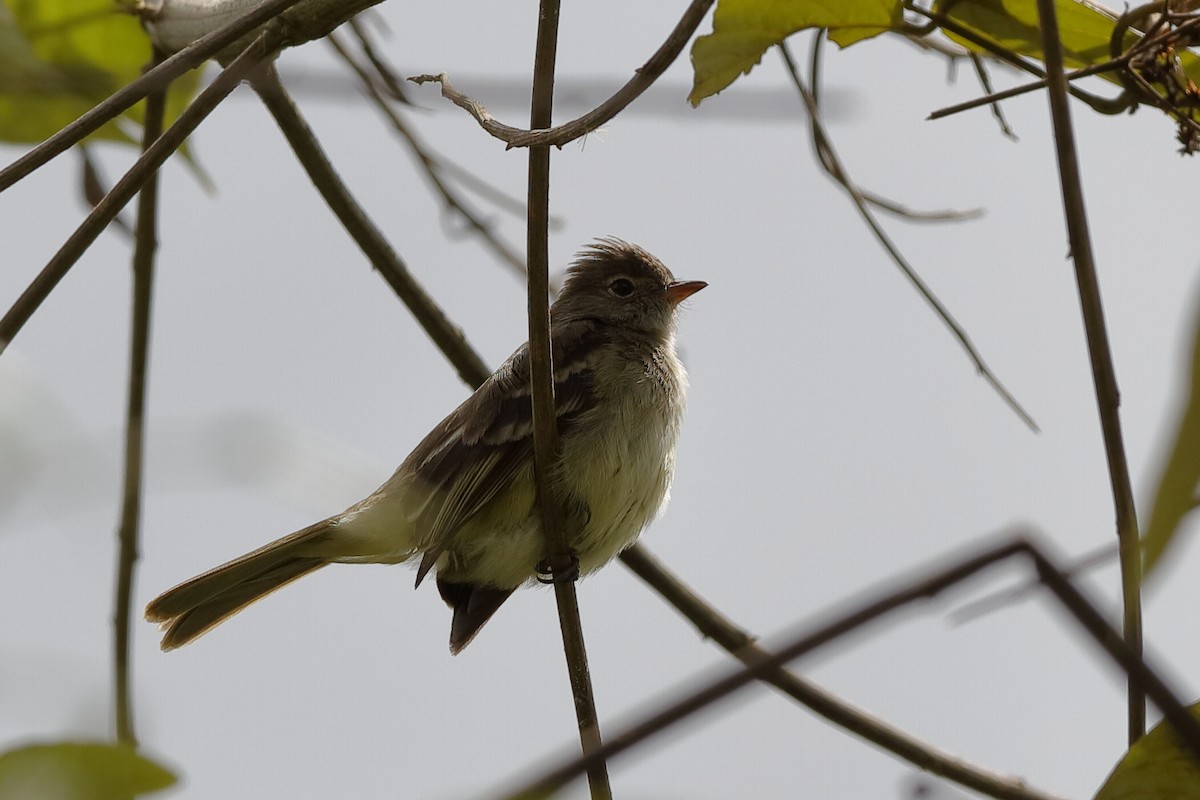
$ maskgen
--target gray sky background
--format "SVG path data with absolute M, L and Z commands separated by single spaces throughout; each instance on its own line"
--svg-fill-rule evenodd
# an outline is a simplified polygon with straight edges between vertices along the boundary
M 1020 142 L 1005 140 L 986 110 L 925 123 L 928 112 L 980 92 L 968 74 L 948 84 L 944 61 L 880 40 L 828 55 L 827 86 L 838 103 L 832 133 L 849 170 L 865 186 L 918 208 L 986 207 L 983 220 L 940 227 L 885 220 L 889 231 L 1043 429 L 1032 435 L 976 374 L 956 343 L 868 236 L 847 198 L 815 167 L 799 100 L 789 95 L 777 55 L 695 112 L 684 107 L 691 69 L 681 60 L 660 83 L 680 114 L 647 113 L 636 105 L 597 133 L 553 155 L 552 211 L 567 223 L 551 237 L 551 262 L 562 267 L 589 238 L 612 233 L 654 251 L 681 277 L 711 283 L 690 302 L 679 335 L 693 386 L 671 506 L 641 541 L 740 625 L 766 636 L 820 620 L 917 570 L 978 548 L 1012 523 L 1033 523 L 1060 554 L 1083 554 L 1114 540 L 1111 502 L 1057 185 L 1045 97 L 1032 94 L 1005 105 Z M 467 391 L 321 204 L 258 102 L 243 88 L 193 137 L 197 155 L 218 188 L 207 195 L 179 162 L 166 168 L 149 403 L 149 462 L 137 606 L 176 582 L 328 514 L 369 492 Z M 184 776 L 169 798 L 476 798 L 577 745 L 551 592 L 520 592 L 460 658 L 446 653 L 449 616 L 432 587 L 413 593 L 410 571 L 384 567 L 334 567 L 287 588 L 186 649 L 163 655 L 148 623 L 135 626 L 136 721 L 145 747 Z M 69 275 L 0 361 L 0 608 L 0 742 L 109 734 L 109 640 L 128 325 L 128 244 L 107 233 Z M 958 602 L 1022 579 L 1015 569 L 854 636 L 799 666 L 802 673 L 884 719 L 967 759 L 1065 796 L 1090 797 L 1124 748 L 1123 680 L 1050 602 L 1039 597 L 960 626 L 946 619 Z M 1122 415 L 1142 516 L 1183 390 L 1197 285 L 1190 202 L 1196 164 L 1177 155 L 1171 124 L 1154 112 L 1102 119 L 1075 105 L 1081 161 L 1123 401 Z M 901 796 L 914 771 L 763 688 L 753 688 L 611 769 L 618 796 L 633 798 L 884 798 Z M 492 364 L 525 339 L 524 287 L 471 239 L 450 240 L 436 201 L 375 112 L 353 92 L 300 99 L 337 167 L 414 272 Z M 730 662 L 619 564 L 579 587 L 598 704 L 608 732 Z M 520 82 L 532 63 L 535 5 L 392 3 L 378 6 L 392 33 L 383 48 L 403 74 L 438 72 Z M 73 157 L 64 157 L 0 197 L 0 304 L 9 305 L 81 219 Z M 565 4 L 559 74 L 619 86 L 673 27 L 682 4 Z M 1196 549 L 1184 545 L 1147 594 L 1147 639 L 1187 699 L 1195 697 Z M 521 197 L 527 157 L 491 139 L 432 89 L 413 89 L 415 126 L 434 149 Z M 283 56 L 284 73 L 301 78 L 334 70 L 328 48 L 314 44 Z M 746 91 L 777 98 L 778 114 L 721 114 Z M 1115 609 L 1116 568 L 1095 571 L 1087 583 L 1105 608 Z M 523 221 L 491 211 L 509 242 L 523 244 Z M 114 178 L 132 153 L 107 146 L 100 153 Z M 502 120 L 521 126 L 528 112 L 497 105 Z

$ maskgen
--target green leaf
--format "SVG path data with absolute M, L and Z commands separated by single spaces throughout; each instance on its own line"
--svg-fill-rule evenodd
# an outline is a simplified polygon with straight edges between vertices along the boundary
M 1190 756 L 1180 748 L 1176 736 L 1168 723 L 1160 722 L 1150 732 L 1135 743 L 1118 763 L 1093 800 L 1193 800 L 1200 797 L 1200 770 Z M 1192 714 L 1200 719 L 1200 703 L 1189 708 Z
M 1200 483 L 1200 318 L 1197 318 L 1192 355 L 1190 393 L 1169 456 L 1163 466 L 1152 509 L 1142 542 L 1144 570 L 1147 574 L 1156 566 L 1184 520 L 1196 506 L 1197 487 Z
M 132 747 L 105 743 L 63 742 L 59 743 L 30 745 L 0 753 L 0 800 L 130 800 L 136 796 L 160 790 L 176 783 L 176 777 L 168 770 L 139 754 Z
M 38 142 L 48 137 L 124 85 L 137 77 L 151 56 L 151 43 L 136 18 L 120 10 L 115 0 L 0 0 L 0 140 L 15 142 Z M 168 98 L 168 122 L 176 117 L 196 91 L 200 75 L 194 71 L 174 82 Z M 93 134 L 93 138 L 130 141 L 142 116 L 140 103 L 123 117 L 124 124 L 110 123 Z
M 978 37 L 1012 52 L 1039 60 L 1043 58 L 1039 19 L 1035 0 L 939 0 L 933 8 Z M 1109 43 L 1116 19 L 1110 12 L 1089 3 L 1072 0 L 1056 0 L 1055 5 L 1066 64 L 1074 68 L 1097 64 L 1110 60 Z M 969 39 L 943 28 L 950 39 L 976 52 L 983 52 L 984 48 Z M 1135 40 L 1132 33 L 1127 40 L 1131 43 Z
M 760 60 L 766 50 L 797 31 L 818 27 L 830 29 L 830 38 L 843 47 L 898 26 L 902 23 L 902 3 L 895 0 L 719 0 L 713 18 L 713 33 L 700 37 L 694 42 L 691 53 L 695 80 L 688 100 L 694 105 L 727 87 L 742 74 L 748 73 Z

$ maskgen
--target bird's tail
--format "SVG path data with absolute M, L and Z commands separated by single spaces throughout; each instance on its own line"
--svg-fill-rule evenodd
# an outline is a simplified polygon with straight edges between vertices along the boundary
M 329 537 L 332 520 L 325 520 L 270 543 L 254 551 L 184 582 L 160 595 L 147 606 L 145 616 L 147 620 L 160 623 L 164 631 L 161 648 L 170 650 L 188 643 L 255 601 L 298 578 L 330 563 L 328 558 L 315 554 Z

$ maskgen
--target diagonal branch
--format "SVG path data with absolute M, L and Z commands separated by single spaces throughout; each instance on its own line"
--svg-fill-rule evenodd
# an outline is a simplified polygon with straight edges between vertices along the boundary
M 447 357 L 465 382 L 476 386 L 490 375 L 490 370 L 466 342 L 461 329 L 454 325 L 415 279 L 379 229 L 366 214 L 345 185 L 280 81 L 277 72 L 272 65 L 250 75 L 251 85 L 280 128 L 296 156 L 318 191 L 351 237 L 437 345 Z
M 439 172 L 441 164 L 425 147 L 397 112 L 387 101 L 371 76 L 349 51 L 335 32 L 328 37 L 329 43 L 343 60 L 356 74 L 375 105 L 385 116 L 396 133 L 404 140 L 422 168 L 428 181 L 441 197 L 446 208 L 460 215 L 470 229 L 479 235 L 501 261 L 523 276 L 525 272 L 525 264 L 521 256 L 499 237 L 489 224 L 479 217 L 442 178 Z
M 354 34 L 364 54 L 374 71 L 374 77 L 368 80 L 373 84 L 378 80 L 386 90 L 389 96 L 406 105 L 413 105 L 407 97 L 403 85 L 403 81 L 388 62 L 379 54 L 371 37 L 368 32 L 361 16 L 356 16 L 348 21 L 348 26 Z M 330 34 L 330 39 L 334 38 L 334 34 Z
M 265 30 L 202 91 L 170 128 L 143 153 L 129 170 L 72 234 L 0 321 L 0 353 L 4 350 L 53 289 L 111 221 L 195 129 L 255 66 L 275 53 L 280 39 L 279 31 L 273 24 Z
M 931 746 L 855 707 L 808 681 L 780 667 L 764 673 L 761 679 L 839 727 L 876 745 L 917 768 L 999 800 L 1058 800 L 1025 785 L 1024 781 L 989 772 Z M 711 639 L 744 664 L 754 665 L 768 658 L 770 653 L 757 645 L 754 637 L 724 616 L 670 572 L 642 546 L 638 545 L 621 554 L 624 564 L 691 622 L 703 636 Z
M 996 106 L 1000 101 L 1045 88 L 1048 82 L 1046 76 L 1038 80 L 1007 89 L 995 92 L 988 91 L 985 95 L 931 112 L 926 118 L 930 121 L 944 118 L 964 111 L 987 105 Z M 1112 60 L 1073 71 L 1065 76 L 1067 82 L 1123 68 L 1126 58 Z
M 723 699 L 756 680 L 761 680 L 786 664 L 912 602 L 930 599 L 983 571 L 1015 558 L 1026 558 L 1032 562 L 1042 582 L 1114 662 L 1137 679 L 1158 706 L 1189 755 L 1200 763 L 1200 721 L 1193 717 L 1175 693 L 1138 653 L 1130 648 L 1052 562 L 1024 537 L 1017 535 L 1012 540 L 965 559 L 865 603 L 823 625 L 795 637 L 765 658 L 756 658 L 738 672 L 708 682 L 611 738 L 599 753 L 574 759 L 553 769 L 504 797 L 508 800 L 523 800 L 548 796 L 588 768 L 597 759 L 615 756 Z
M 535 125 L 533 130 L 526 130 L 506 125 L 496 120 L 482 104 L 456 90 L 450 83 L 445 74 L 437 75 L 426 74 L 408 78 L 416 83 L 436 82 L 440 84 L 442 95 L 467 111 L 490 135 L 507 143 L 508 148 L 540 145 L 560 147 L 595 130 L 610 120 L 651 86 L 678 56 L 707 13 L 714 0 L 692 0 L 679 22 L 659 48 L 625 85 L 607 100 L 588 113 L 566 124 L 551 128 L 548 121 L 543 129 Z

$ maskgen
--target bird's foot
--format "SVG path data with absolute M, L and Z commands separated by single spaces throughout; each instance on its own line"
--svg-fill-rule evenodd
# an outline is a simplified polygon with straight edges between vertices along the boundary
M 543 559 L 537 566 L 537 580 L 544 584 L 550 584 L 576 581 L 580 575 L 580 564 L 578 555 L 573 551 L 551 558 Z

